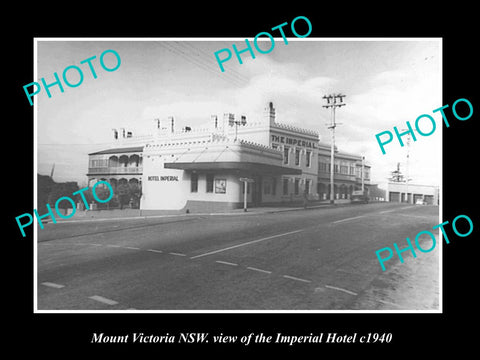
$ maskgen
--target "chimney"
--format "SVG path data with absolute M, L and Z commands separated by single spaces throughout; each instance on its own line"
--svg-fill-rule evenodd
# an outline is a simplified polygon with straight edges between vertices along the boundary
M 224 125 L 228 123 L 229 126 L 233 126 L 234 124 L 234 114 L 230 113 L 224 113 Z
M 113 133 L 113 136 L 115 140 L 118 140 L 118 133 L 117 129 L 112 129 Z
M 154 118 L 154 121 L 156 129 L 160 129 L 161 125 L 161 123 L 160 119 L 156 118 L 155 120 Z
M 270 124 L 268 125 L 273 125 L 275 122 L 275 109 L 273 106 L 273 102 L 269 102 L 267 107 L 265 108 L 264 113 L 264 119 Z
M 217 115 L 211 115 L 211 117 L 212 125 L 214 129 L 218 129 L 219 125 L 218 123 L 218 119 Z
M 168 119 L 170 128 L 170 132 L 173 133 L 175 132 L 175 125 L 174 118 L 173 116 L 169 116 Z
M 241 125 L 244 126 L 245 126 L 247 122 L 246 117 L 245 115 L 241 115 Z
M 125 138 L 125 134 L 126 136 L 125 132 L 125 128 L 120 128 L 120 129 L 122 133 L 122 138 Z

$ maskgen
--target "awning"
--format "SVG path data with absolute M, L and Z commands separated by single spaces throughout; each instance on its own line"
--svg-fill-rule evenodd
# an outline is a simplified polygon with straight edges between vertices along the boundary
M 164 168 L 173 169 L 178 169 L 190 171 L 201 171 L 224 170 L 240 170 L 252 173 L 275 175 L 301 175 L 302 173 L 301 169 L 290 168 L 277 165 L 248 162 L 182 162 L 164 163 Z

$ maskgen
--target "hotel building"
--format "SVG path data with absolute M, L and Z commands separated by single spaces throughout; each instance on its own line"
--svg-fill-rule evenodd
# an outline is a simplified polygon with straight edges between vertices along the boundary
M 222 116 L 212 115 L 208 125 L 200 128 L 185 127 L 177 130 L 174 117 L 170 117 L 164 121 L 156 119 L 153 132 L 143 136 L 135 136 L 124 129 L 114 130 L 114 141 L 111 148 L 89 154 L 89 168 L 87 176 L 91 187 L 95 181 L 107 180 L 115 190 L 122 184 L 142 190 L 137 206 L 146 211 L 175 210 L 186 212 L 211 211 L 243 207 L 245 184 L 242 180 L 249 179 L 246 186 L 248 206 L 272 205 L 284 203 L 301 203 L 306 196 L 309 200 L 328 200 L 330 191 L 330 146 L 320 142 L 319 134 L 315 131 L 277 122 L 273 103 L 268 103 L 260 120 L 251 122 L 244 115 L 237 119 L 234 114 L 227 113 Z M 362 189 L 362 180 L 367 191 L 370 184 L 370 166 L 364 163 L 362 156 L 345 153 L 336 149 L 334 166 L 335 176 L 335 199 L 349 199 L 353 190 Z

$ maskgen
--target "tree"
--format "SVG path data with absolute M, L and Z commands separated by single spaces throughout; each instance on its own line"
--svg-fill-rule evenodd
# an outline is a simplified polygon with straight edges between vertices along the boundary
M 135 183 L 133 182 L 129 184 L 130 198 L 132 202 L 132 208 L 138 209 L 140 207 L 141 189 L 138 183 Z
M 67 182 L 59 183 L 53 182 L 49 193 L 47 198 L 47 202 L 53 209 L 58 199 L 62 197 L 68 197 L 75 201 L 75 196 L 71 195 L 79 189 L 77 182 Z M 71 202 L 67 200 L 64 200 L 58 203 L 58 208 L 62 209 L 66 212 L 67 209 L 72 208 Z
M 120 207 L 120 209 L 123 209 L 123 206 L 129 204 L 131 196 L 129 184 L 122 183 L 117 186 L 117 194 L 118 200 Z
M 48 203 L 48 198 L 51 190 L 55 183 L 50 177 L 51 176 L 37 174 L 37 203 L 36 208 L 38 209 L 42 209 L 46 208 L 46 204 Z

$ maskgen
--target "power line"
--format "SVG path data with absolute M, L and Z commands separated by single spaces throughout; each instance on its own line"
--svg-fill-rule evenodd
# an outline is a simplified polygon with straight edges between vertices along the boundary
M 193 57 L 188 53 L 177 47 L 173 44 L 169 43 L 163 43 L 164 47 L 177 54 L 181 56 L 188 61 L 213 74 L 217 75 L 222 77 L 222 79 L 235 85 L 241 87 L 243 86 L 238 79 L 234 78 L 227 74 L 227 76 L 222 76 L 225 74 L 221 74 L 215 69 L 204 62 Z
M 216 64 L 213 62 L 212 55 L 203 50 L 203 49 L 195 47 L 195 46 L 188 42 L 179 42 L 175 41 L 176 44 L 180 46 L 189 50 L 193 50 L 196 54 L 197 57 L 202 60 L 207 59 L 212 60 L 207 63 L 210 65 L 217 71 L 218 70 Z M 233 70 L 229 70 L 229 72 L 224 74 L 224 75 L 231 76 L 243 82 L 247 83 L 249 80 L 235 70 L 231 69 Z M 202 55 L 199 54 L 201 53 Z
M 167 42 L 160 42 L 159 44 L 166 49 L 182 57 L 189 62 L 194 64 L 210 73 L 214 74 L 217 76 L 221 76 L 221 79 L 239 87 L 241 87 L 245 84 L 241 84 L 239 80 L 228 76 L 224 76 L 217 71 L 210 67 L 206 64 L 193 58 L 187 53 Z
M 196 47 L 189 43 L 175 41 L 174 44 L 178 47 L 182 48 L 190 52 L 186 55 L 190 55 L 193 49 L 196 59 L 206 65 L 218 75 L 235 78 L 233 79 L 238 80 L 247 83 L 249 80 L 237 72 L 233 70 L 228 72 L 229 73 L 220 74 L 217 67 L 212 59 L 212 54 L 210 54 L 201 49 Z

